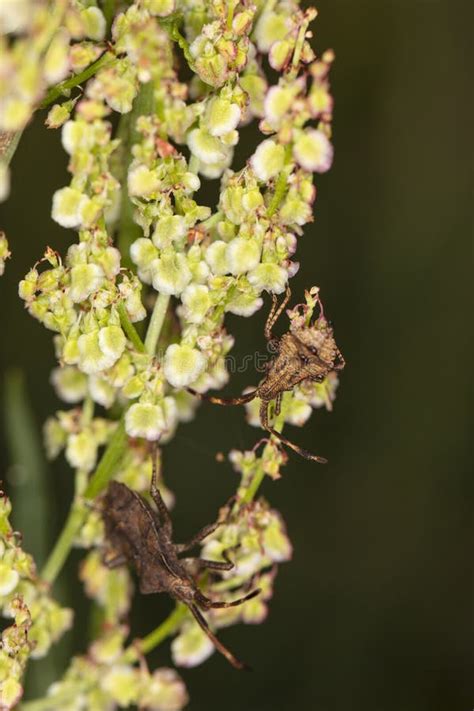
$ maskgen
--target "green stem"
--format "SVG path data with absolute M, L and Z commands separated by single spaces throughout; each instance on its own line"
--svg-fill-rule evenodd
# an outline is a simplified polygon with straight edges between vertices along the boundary
M 168 637 L 176 631 L 187 614 L 187 610 L 186 606 L 182 604 L 178 604 L 171 614 L 154 630 L 142 639 L 137 641 L 127 649 L 121 659 L 122 663 L 131 663 L 137 660 L 140 654 L 147 654 L 164 641 Z
M 134 267 L 129 255 L 131 245 L 141 234 L 140 228 L 134 219 L 134 207 L 128 193 L 127 183 L 129 166 L 132 160 L 132 146 L 140 140 L 141 135 L 136 128 L 137 119 L 143 115 L 155 115 L 154 83 L 150 81 L 142 86 L 134 101 L 131 113 L 121 116 L 117 136 L 121 141 L 119 175 L 116 176 L 121 184 L 121 196 L 120 217 L 117 244 L 122 256 L 122 264 L 130 270 Z
M 145 351 L 145 347 L 138 333 L 133 324 L 130 320 L 126 311 L 124 303 L 120 302 L 117 307 L 118 312 L 120 317 L 120 322 L 122 327 L 130 341 L 132 342 L 136 350 L 142 353 L 146 352 Z
M 260 465 L 250 482 L 242 498 L 242 504 L 250 504 L 254 499 L 258 491 L 258 490 L 264 479 L 266 474 L 264 470 L 262 461 L 260 461 Z M 282 406 L 282 411 L 276 420 L 274 428 L 277 432 L 281 433 L 283 429 L 285 420 L 284 408 Z M 265 450 L 269 446 L 267 443 Z
M 271 218 L 276 212 L 280 206 L 286 193 L 287 189 L 288 174 L 286 169 L 283 169 L 278 178 L 276 183 L 274 192 L 267 209 L 267 216 Z
M 115 12 L 115 0 L 103 0 L 103 13 L 106 20 L 107 34 L 109 33 L 114 18 Z
M 168 307 L 170 296 L 165 294 L 159 294 L 156 300 L 146 335 L 144 344 L 145 350 L 148 354 L 153 355 L 155 354 L 158 341 L 162 328 Z
M 42 571 L 41 576 L 47 583 L 52 584 L 61 570 L 67 558 L 75 538 L 87 515 L 87 509 L 82 502 L 76 500 L 71 508 L 62 531 Z M 97 468 L 84 492 L 84 496 L 89 499 L 93 498 L 106 486 L 123 454 L 126 444 L 126 438 L 123 417 L 117 427 L 103 455 Z
M 184 604 L 179 603 L 163 622 L 154 630 L 142 639 L 136 641 L 127 648 L 120 659 L 120 663 L 125 664 L 132 664 L 138 660 L 140 656 L 149 653 L 171 635 L 176 632 L 187 613 L 187 608 Z M 61 703 L 66 704 L 71 701 L 71 690 L 21 704 L 20 711 L 45 711 L 58 708 Z M 82 692 L 87 689 L 81 689 Z
M 70 511 L 65 524 L 61 533 L 41 573 L 42 579 L 47 583 L 52 584 L 61 570 L 68 555 L 73 542 L 79 530 L 85 519 L 86 513 L 86 509 L 73 506 Z
M 116 59 L 110 52 L 106 51 L 94 62 L 81 72 L 58 84 L 50 88 L 43 101 L 39 104 L 38 108 L 42 109 L 47 107 L 63 95 L 67 95 L 71 89 L 81 84 L 93 76 L 101 69 L 114 63 Z
M 164 19 L 160 22 L 161 26 L 167 31 L 171 39 L 178 44 L 178 45 L 182 50 L 185 58 L 190 68 L 192 69 L 194 65 L 194 58 L 190 51 L 190 46 L 186 38 L 181 33 L 178 27 L 181 18 L 174 17 L 172 21 Z
M 84 495 L 85 499 L 94 499 L 107 486 L 124 454 L 127 442 L 124 420 L 125 416 L 123 415 L 100 461 L 85 490 Z M 76 501 L 72 506 L 64 528 L 52 551 L 42 572 L 42 576 L 46 582 L 52 584 L 60 572 L 72 546 L 74 539 L 85 519 L 87 511 L 81 503 Z M 170 297 L 166 295 L 160 294 L 157 299 L 147 332 L 144 348 L 147 353 L 154 354 L 161 331 Z
M 89 481 L 84 494 L 85 498 L 89 499 L 93 499 L 106 487 L 123 455 L 126 447 L 125 417 L 123 415 L 101 459 L 97 468 Z

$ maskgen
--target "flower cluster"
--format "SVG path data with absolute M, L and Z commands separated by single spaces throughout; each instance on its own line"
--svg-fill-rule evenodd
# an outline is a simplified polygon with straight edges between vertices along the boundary
M 295 255 L 304 226 L 312 220 L 316 190 L 312 174 L 328 171 L 334 158 L 331 140 L 332 102 L 328 77 L 334 54 L 328 51 L 318 58 L 311 47 L 309 24 L 317 16 L 313 8 L 302 10 L 296 0 L 241 2 L 233 0 L 137 0 L 123 4 L 103 3 L 104 14 L 95 0 L 19 0 L 0 9 L 0 131 L 21 131 L 40 102 L 51 105 L 45 125 L 61 132 L 62 146 L 69 156 L 70 183 L 53 194 L 52 219 L 78 235 L 63 257 L 50 248 L 19 284 L 19 293 L 31 315 L 53 332 L 57 364 L 50 377 L 58 397 L 69 406 L 48 419 L 44 429 L 47 451 L 51 459 L 62 452 L 77 475 L 72 513 L 79 522 L 68 542 L 87 549 L 78 573 L 87 593 L 102 609 L 104 625 L 85 656 L 74 657 L 63 679 L 49 689 L 52 707 L 106 709 L 133 705 L 166 711 L 181 709 L 188 699 L 182 681 L 170 668 L 149 672 L 135 647 L 124 647 L 129 631 L 124 625 L 135 589 L 125 567 L 110 570 L 103 563 L 104 528 L 99 505 L 86 500 L 92 489 L 96 495 L 112 476 L 147 496 L 151 476 L 150 443 L 166 444 L 180 423 L 192 419 L 198 402 L 186 389 L 204 393 L 227 383 L 226 357 L 235 342 L 225 323 L 227 313 L 249 318 L 263 306 L 265 294 L 282 294 L 299 268 Z M 258 585 L 262 592 L 239 607 L 212 610 L 206 617 L 214 629 L 239 622 L 259 623 L 266 617 L 278 564 L 290 559 L 292 550 L 282 517 L 256 494 L 265 475 L 277 479 L 287 456 L 271 438 L 260 451 L 231 452 L 231 462 L 242 478 L 235 502 L 221 513 L 227 520 L 203 545 L 202 557 L 217 561 L 230 554 L 236 566 L 221 575 L 208 574 L 199 581 L 208 598 L 231 601 Z M 17 615 L 25 643 L 4 642 L 5 657 L 18 686 L 26 657 L 42 654 L 70 622 L 69 612 L 58 608 L 37 579 L 32 562 L 10 534 L 3 555 L 5 612 Z M 304 382 L 284 397 L 275 427 L 304 424 L 316 406 L 331 409 L 338 380 L 333 372 L 322 383 Z M 171 649 L 176 665 L 196 666 L 214 649 L 191 615 L 183 617 Z M 241 169 L 231 167 L 242 127 L 257 118 L 262 138 Z M 290 328 L 308 328 L 319 297 L 314 289 L 306 293 L 306 304 L 289 312 Z M 199 203 L 203 180 L 218 180 L 219 196 L 215 209 Z M 249 423 L 259 425 L 257 399 L 246 407 Z M 7 173 L 0 165 L 0 195 L 7 192 Z M 0 270 L 9 251 L 3 236 L 0 240 Z M 159 486 L 168 507 L 174 500 L 160 478 Z M 22 690 L 14 684 L 8 693 L 16 699 Z M 102 446 L 108 448 L 97 467 Z
M 89 711 L 104 711 L 105 709 L 128 708 L 133 705 L 153 711 L 179 711 L 187 704 L 188 696 L 184 683 L 172 668 L 158 668 L 151 674 L 144 663 L 138 668 L 132 663 L 139 653 L 132 647 L 125 651 L 123 646 L 129 630 L 123 626 L 115 626 L 108 629 L 97 639 L 91 645 L 86 656 L 74 658 L 61 681 L 52 685 L 48 692 L 49 708 L 64 711 L 75 711 L 80 708 L 85 708 Z
M 100 42 L 104 37 L 106 28 L 104 15 L 98 7 L 88 2 L 79 0 L 17 0 L 2 3 L 0 9 L 0 131 L 11 132 L 21 130 L 26 124 L 48 89 L 67 77 L 71 70 L 78 71 L 77 56 L 83 53 L 86 66 L 97 57 L 97 48 L 90 41 Z
M 258 596 L 236 607 L 211 610 L 206 616 L 210 625 L 215 629 L 223 628 L 241 622 L 248 624 L 258 624 L 265 620 L 268 612 L 268 603 L 272 596 L 274 581 L 279 563 L 291 560 L 292 549 L 282 517 L 262 499 L 221 510 L 221 517 L 228 521 L 205 540 L 200 557 L 209 560 L 221 561 L 223 552 L 231 557 L 235 565 L 232 569 L 218 577 L 206 575 L 202 581 L 202 587 L 209 598 L 230 601 L 242 596 L 258 585 L 260 592 Z M 180 632 L 171 645 L 173 659 L 176 665 L 188 667 L 196 666 L 206 660 L 214 651 L 213 645 L 192 617 L 188 616 L 184 621 Z M 282 460 L 272 444 L 262 456 L 257 458 L 254 452 L 232 453 L 232 459 L 236 470 L 242 473 L 243 482 L 251 480 L 262 466 L 271 470 L 270 460 Z
M 37 659 L 45 656 L 53 643 L 59 639 L 72 624 L 72 611 L 61 607 L 49 594 L 47 586 L 38 578 L 32 557 L 23 551 L 18 533 L 13 530 L 10 523 L 11 504 L 6 496 L 0 491 L 0 614 L 6 618 L 13 618 L 13 625 L 6 627 L 2 633 L 0 645 L 0 708 L 13 709 L 23 693 L 21 678 L 29 658 Z

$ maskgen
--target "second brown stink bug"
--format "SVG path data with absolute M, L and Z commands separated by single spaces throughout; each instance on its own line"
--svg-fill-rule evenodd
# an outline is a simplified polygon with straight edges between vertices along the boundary
M 141 496 L 122 483 L 111 481 L 103 498 L 102 516 L 105 524 L 107 552 L 104 562 L 110 569 L 127 563 L 133 566 L 138 576 L 140 592 L 144 594 L 166 592 L 174 599 L 185 604 L 218 651 L 237 669 L 245 669 L 246 665 L 234 656 L 213 633 L 201 612 L 215 608 L 225 608 L 237 606 L 256 596 L 261 591 L 257 588 L 245 596 L 231 602 L 214 601 L 206 597 L 197 586 L 193 572 L 205 569 L 221 571 L 231 570 L 234 565 L 225 553 L 223 563 L 199 558 L 179 558 L 179 555 L 188 551 L 213 532 L 222 522 L 218 521 L 203 528 L 187 543 L 179 544 L 173 543 L 173 529 L 171 517 L 157 486 L 156 457 L 153 457 L 153 472 L 150 493 L 156 506 L 156 510 Z
M 256 398 L 261 399 L 260 418 L 262 427 L 284 444 L 305 458 L 326 464 L 327 459 L 311 453 L 295 444 L 274 429 L 269 421 L 269 404 L 275 400 L 274 416 L 280 415 L 282 395 L 286 391 L 290 391 L 304 380 L 322 382 L 331 371 L 341 371 L 345 365 L 344 359 L 335 341 L 331 324 L 327 321 L 322 312 L 321 303 L 318 299 L 321 310 L 319 317 L 313 324 L 302 324 L 300 319 L 295 320 L 288 331 L 280 337 L 273 337 L 272 329 L 285 308 L 291 296 L 291 292 L 288 287 L 283 302 L 278 306 L 276 295 L 272 294 L 273 304 L 265 325 L 264 334 L 274 355 L 266 366 L 266 375 L 256 388 L 243 396 L 227 399 L 200 393 L 190 389 L 193 395 L 219 405 L 234 405 L 245 404 Z

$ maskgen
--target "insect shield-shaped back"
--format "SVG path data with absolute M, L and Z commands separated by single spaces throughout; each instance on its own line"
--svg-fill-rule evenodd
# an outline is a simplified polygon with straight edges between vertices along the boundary
M 324 318 L 320 318 L 315 325 L 292 328 L 279 339 L 277 353 L 271 362 L 266 376 L 257 389 L 259 397 L 265 400 L 270 400 L 276 397 L 281 392 L 291 390 L 302 381 L 307 380 L 322 382 L 329 372 L 340 369 L 344 366 L 339 364 L 340 354 L 333 335 L 333 329 L 329 326 Z

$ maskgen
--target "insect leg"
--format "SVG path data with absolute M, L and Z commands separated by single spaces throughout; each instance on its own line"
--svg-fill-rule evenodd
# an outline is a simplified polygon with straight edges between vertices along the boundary
M 217 561 L 213 561 L 196 557 L 194 558 L 188 558 L 180 559 L 180 563 L 181 562 L 185 564 L 197 565 L 199 570 L 204 569 L 223 571 L 229 571 L 234 567 L 234 563 L 232 561 L 226 562 Z
M 200 393 L 190 388 L 187 388 L 187 391 L 191 394 L 199 398 L 199 399 L 208 401 L 214 404 L 225 405 L 237 405 L 244 404 L 249 402 L 256 397 L 256 390 L 251 391 L 251 392 L 239 397 L 226 399 L 214 396 L 210 396 L 204 393 Z
M 175 547 L 177 553 L 181 553 L 191 549 L 217 529 L 224 522 L 220 521 L 217 521 L 212 524 L 210 524 L 204 527 L 191 539 L 187 542 L 182 544 L 177 544 Z
M 264 332 L 265 337 L 268 341 L 272 339 L 272 331 L 273 327 L 278 319 L 285 308 L 288 302 L 291 297 L 291 291 L 289 287 L 287 287 L 285 296 L 282 302 L 278 308 L 277 305 L 277 296 L 274 294 L 272 294 L 272 307 L 266 322 Z
M 230 663 L 233 667 L 239 670 L 248 670 L 249 668 L 246 664 L 233 655 L 219 640 L 213 633 L 204 617 L 199 610 L 196 605 L 192 604 L 188 606 L 196 621 L 217 649 Z
M 258 588 L 243 597 L 236 600 L 230 602 L 218 601 L 213 601 L 204 596 L 199 590 L 195 597 L 196 602 L 205 609 L 209 609 L 213 608 L 218 609 L 234 607 L 239 606 L 245 602 L 253 598 L 258 595 L 262 591 Z
M 126 556 L 122 554 L 118 554 L 108 559 L 105 555 L 102 559 L 103 564 L 108 568 L 112 570 L 113 569 L 124 565 L 128 562 Z
M 334 365 L 334 369 L 337 370 L 343 370 L 346 364 L 345 360 L 341 353 L 339 349 L 337 349 L 336 356 L 336 361 Z
M 282 402 L 283 394 L 281 391 L 276 397 L 275 401 L 275 405 L 274 412 L 275 417 L 279 416 L 281 412 L 281 406 Z
M 269 425 L 268 418 L 268 402 L 262 401 L 260 412 L 260 416 L 262 427 L 265 429 L 283 444 L 290 448 L 304 458 L 324 464 L 328 461 L 323 457 L 313 454 L 293 443 Z
M 157 446 L 155 446 L 152 451 L 151 455 L 152 459 L 152 476 L 150 489 L 150 493 L 157 507 L 161 521 L 160 522 L 161 526 L 169 535 L 171 538 L 172 530 L 172 521 L 168 510 L 157 485 Z

